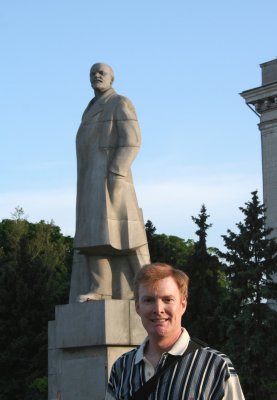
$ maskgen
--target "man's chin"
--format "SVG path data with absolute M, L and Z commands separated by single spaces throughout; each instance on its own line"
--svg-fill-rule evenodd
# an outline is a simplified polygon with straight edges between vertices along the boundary
M 154 331 L 156 336 L 161 337 L 162 337 L 166 336 L 168 332 L 168 328 L 164 326 L 159 326 L 155 327 Z
M 168 335 L 168 334 L 166 330 L 164 331 L 160 331 L 155 333 L 157 334 L 155 335 L 157 339 L 163 339 L 169 336 Z

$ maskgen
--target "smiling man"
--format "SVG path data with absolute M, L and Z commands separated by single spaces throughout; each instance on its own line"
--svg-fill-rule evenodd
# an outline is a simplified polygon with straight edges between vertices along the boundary
M 140 347 L 122 355 L 115 363 L 112 368 L 105 400 L 145 400 L 150 399 L 165 400 L 243 400 L 244 396 L 241 389 L 238 377 L 229 358 L 217 351 L 206 346 L 198 341 L 191 340 L 186 329 L 181 326 L 181 321 L 187 305 L 188 285 L 189 279 L 185 273 L 166 264 L 157 263 L 144 266 L 138 273 L 136 277 L 134 290 L 136 310 L 148 335 Z

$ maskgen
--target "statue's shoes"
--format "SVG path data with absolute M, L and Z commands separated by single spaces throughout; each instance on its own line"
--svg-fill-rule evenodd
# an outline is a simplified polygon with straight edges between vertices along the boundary
M 85 294 L 78 296 L 77 301 L 78 302 L 82 303 L 85 302 L 97 300 L 110 299 L 111 297 L 112 296 L 108 296 L 95 293 L 88 293 L 86 294 Z

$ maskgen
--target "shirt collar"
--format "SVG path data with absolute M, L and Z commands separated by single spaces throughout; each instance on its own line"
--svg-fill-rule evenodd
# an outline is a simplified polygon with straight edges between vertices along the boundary
M 182 327 L 182 332 L 179 338 L 168 352 L 169 354 L 174 355 L 182 355 L 185 351 L 189 343 L 190 337 L 186 329 Z M 141 344 L 137 350 L 135 358 L 135 364 L 137 364 L 143 360 L 144 356 L 144 350 L 148 342 L 148 337 L 146 337 L 142 344 Z

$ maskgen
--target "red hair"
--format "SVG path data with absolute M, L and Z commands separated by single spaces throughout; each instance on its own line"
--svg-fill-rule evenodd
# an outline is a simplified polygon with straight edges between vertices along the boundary
M 137 274 L 134 281 L 134 297 L 137 302 L 139 298 L 139 287 L 141 283 L 148 285 L 154 286 L 160 280 L 168 277 L 172 277 L 176 283 L 179 289 L 182 299 L 187 299 L 188 295 L 188 289 L 189 279 L 187 275 L 183 271 L 176 269 L 169 265 L 164 263 L 151 263 L 153 264 L 148 264 L 141 268 Z

